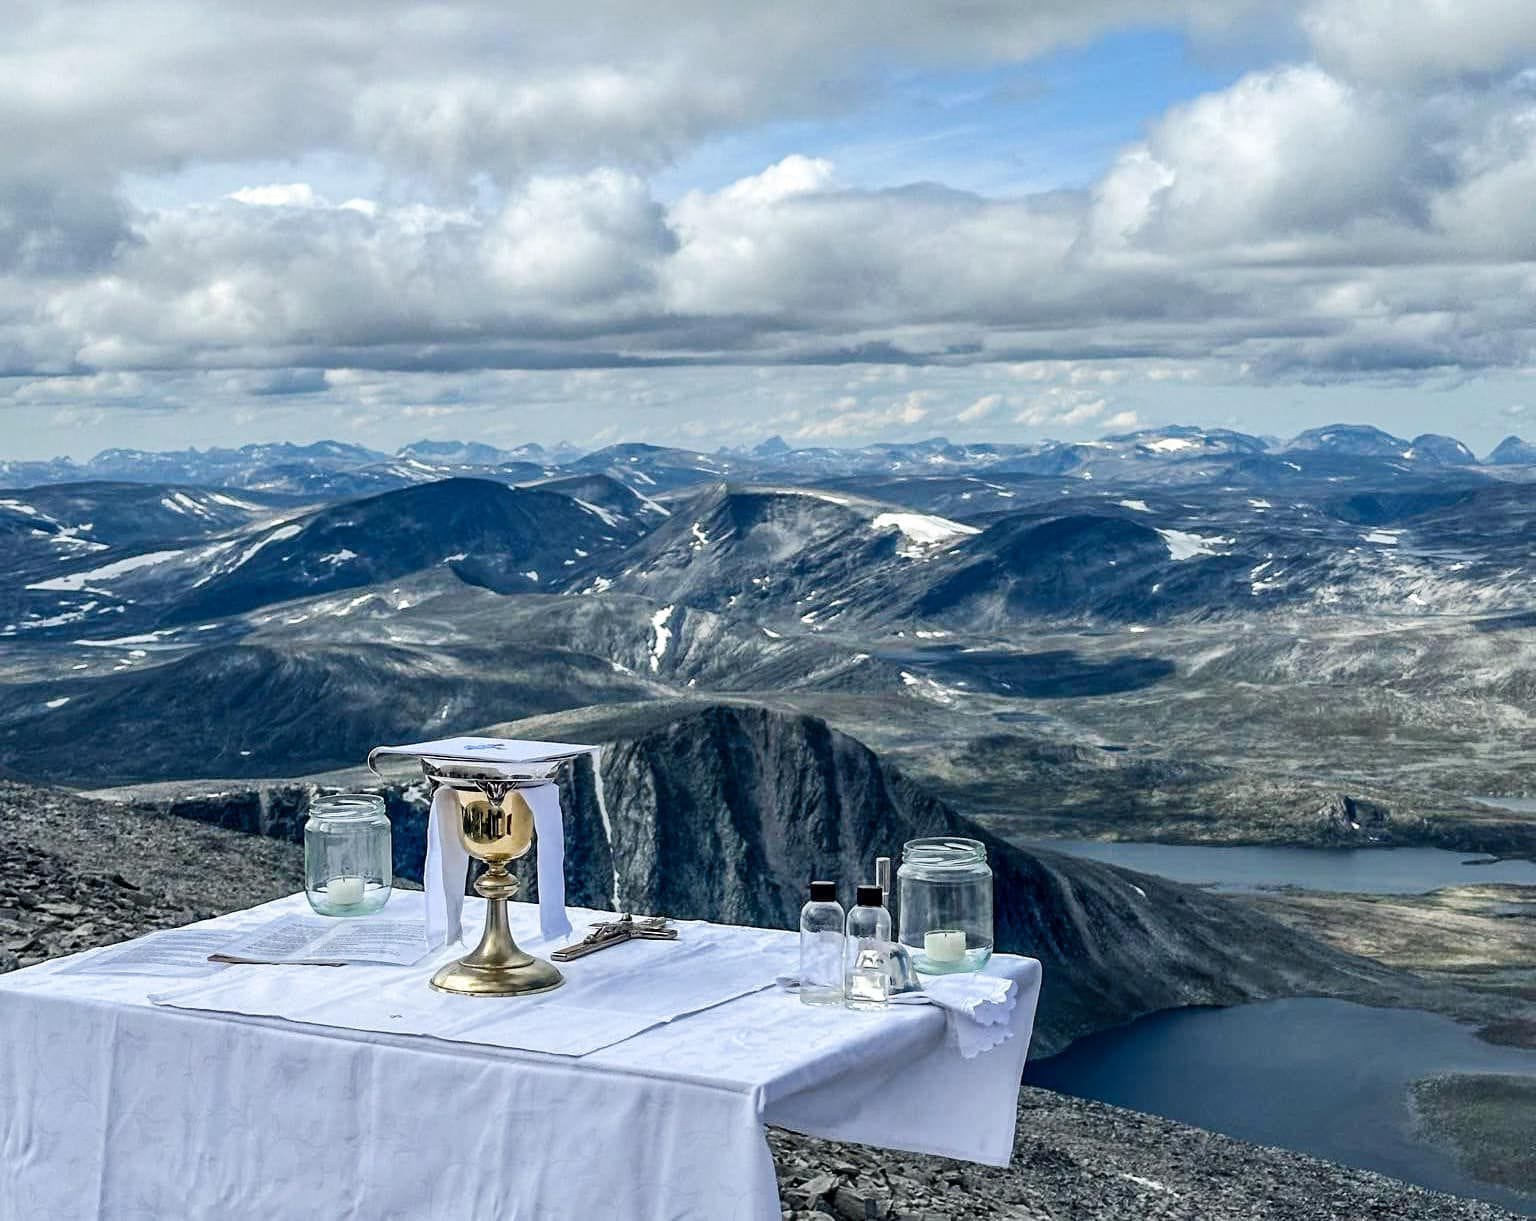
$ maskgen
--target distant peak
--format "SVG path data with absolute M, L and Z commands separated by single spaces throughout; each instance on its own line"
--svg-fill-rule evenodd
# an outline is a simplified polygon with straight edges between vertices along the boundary
M 1536 446 L 1515 435 L 1511 435 L 1504 438 L 1488 456 L 1488 461 L 1493 464 L 1502 465 L 1523 465 L 1536 464 Z

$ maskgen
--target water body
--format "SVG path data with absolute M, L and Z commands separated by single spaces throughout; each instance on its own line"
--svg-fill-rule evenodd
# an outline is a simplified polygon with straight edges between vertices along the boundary
M 1062 1054 L 1029 1064 L 1024 1078 L 1031 1084 L 1168 1117 L 1258 1143 L 1297 1150 L 1458 1195 L 1478 1197 L 1536 1216 L 1536 1197 L 1477 1182 L 1414 1131 L 1407 1090 L 1414 1080 L 1444 1072 L 1508 1073 L 1536 1077 L 1536 1052 L 1489 1045 L 1451 1019 L 1413 1010 L 1385 1010 L 1325 999 L 1287 999 L 1223 1009 L 1186 1009 L 1161 1013 L 1077 1041 Z
M 1536 813 L 1536 798 L 1524 797 L 1517 797 L 1473 796 L 1472 800 L 1515 812 L 1526 813 Z
M 1536 886 L 1536 862 L 1517 860 L 1490 862 L 1490 858 L 1432 848 L 1335 849 L 1263 846 L 1216 846 L 1068 840 L 1041 840 L 1035 846 L 1093 859 L 1177 881 L 1237 893 L 1284 887 L 1366 894 L 1418 894 L 1449 886 L 1500 883 Z
M 1034 698 L 1067 698 L 1106 695 L 1144 688 L 1171 676 L 1177 668 L 1171 659 L 1153 656 L 1119 656 L 1099 659 L 1068 649 L 1028 652 L 970 649 L 954 644 L 889 646 L 875 653 L 883 660 L 920 669 L 939 682 L 969 690 L 1007 696 Z

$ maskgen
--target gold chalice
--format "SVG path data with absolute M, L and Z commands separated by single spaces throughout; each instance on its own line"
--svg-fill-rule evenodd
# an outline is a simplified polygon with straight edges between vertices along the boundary
M 432 785 L 449 789 L 458 805 L 458 832 L 468 854 L 489 866 L 474 887 L 487 901 L 485 929 L 474 951 L 434 973 L 430 986 L 446 993 L 476 996 L 528 995 L 550 991 L 565 982 L 557 967 L 518 948 L 510 930 L 506 903 L 520 889 L 507 864 L 526 855 L 534 839 L 533 811 L 518 788 L 542 782 L 542 778 L 518 779 L 489 775 L 469 765 L 423 759 L 422 768 Z

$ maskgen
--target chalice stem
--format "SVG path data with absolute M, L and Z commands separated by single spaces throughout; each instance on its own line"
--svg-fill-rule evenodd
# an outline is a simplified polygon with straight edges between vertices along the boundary
M 518 947 L 510 929 L 507 902 L 516 892 L 518 883 L 503 866 L 492 866 L 476 884 L 477 891 L 487 898 L 486 918 L 481 940 L 475 949 L 461 961 L 468 965 L 498 968 L 525 966 L 533 958 Z

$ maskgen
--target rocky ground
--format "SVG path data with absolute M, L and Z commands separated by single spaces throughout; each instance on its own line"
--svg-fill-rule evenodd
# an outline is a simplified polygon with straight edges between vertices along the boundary
M 42 960 L 260 903 L 302 888 L 302 852 L 296 845 L 232 833 L 216 828 L 0 779 L 0 972 Z
M 1431 1193 L 1370 1173 L 1341 1167 L 1302 1155 L 1256 1146 L 1154 1117 L 1025 1088 L 1013 1161 L 1008 1169 L 984 1168 L 940 1158 L 917 1157 L 771 1132 L 786 1218 L 1006 1218 L 1099 1221 L 1170 1218 L 1214 1221 L 1413 1218 L 1425 1221 L 1510 1221 L 1514 1215 L 1489 1205 Z M 301 850 L 289 844 L 0 779 L 0 971 L 249 905 L 297 890 L 301 883 Z
M 786 1219 L 820 1221 L 824 1214 L 853 1221 L 866 1218 L 965 1221 L 981 1217 L 1042 1221 L 1449 1221 L 1513 1221 L 1514 1215 L 1494 1206 L 1427 1191 L 1374 1173 L 1346 1168 L 1300 1154 L 1258 1146 L 1157 1117 L 1027 1087 L 1023 1089 L 1012 1164 L 1006 1169 L 983 1168 L 938 1158 L 910 1156 L 771 1132 Z

